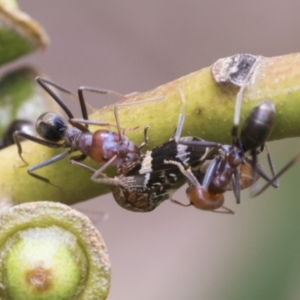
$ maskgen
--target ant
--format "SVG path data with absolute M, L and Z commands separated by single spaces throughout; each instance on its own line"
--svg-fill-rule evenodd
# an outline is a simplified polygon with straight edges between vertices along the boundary
M 228 190 L 231 183 L 237 203 L 240 203 L 240 190 L 252 186 L 258 180 L 259 176 L 265 179 L 267 183 L 264 187 L 251 194 L 256 197 L 271 185 L 276 188 L 278 187 L 278 177 L 282 174 L 300 158 L 300 154 L 296 155 L 276 176 L 270 153 L 265 144 L 273 128 L 276 114 L 274 104 L 269 100 L 264 100 L 252 109 L 243 126 L 239 137 L 238 132 L 239 118 L 242 94 L 246 85 L 247 81 L 241 88 L 237 96 L 233 126 L 231 131 L 232 137 L 232 145 L 224 145 L 212 142 L 200 141 L 179 141 L 178 143 L 186 146 L 205 147 L 217 148 L 219 152 L 210 163 L 206 171 L 202 184 L 197 179 L 190 169 L 185 169 L 176 162 L 168 161 L 168 162 L 178 166 L 183 174 L 187 178 L 190 185 L 186 192 L 191 203 L 197 208 L 216 212 L 233 213 L 233 211 L 223 206 L 224 200 L 224 192 Z M 269 166 L 272 174 L 272 179 L 267 175 L 257 163 L 257 156 L 262 150 L 266 146 Z M 225 209 L 222 211 L 214 211 L 221 207 Z M 245 154 L 250 151 L 251 159 Z M 184 205 L 184 204 L 173 201 L 179 204 Z
M 182 104 L 182 106 L 174 136 L 167 142 L 148 151 L 139 158 L 141 159 L 131 163 L 125 162 L 117 167 L 118 175 L 114 178 L 110 178 L 102 173 L 103 169 L 95 170 L 87 166 L 76 161 L 72 161 L 72 163 L 88 170 L 93 173 L 92 179 L 93 181 L 111 186 L 114 198 L 119 205 L 128 210 L 136 212 L 148 212 L 153 210 L 165 200 L 170 198 L 170 196 L 186 182 L 185 176 L 181 173 L 180 168 L 175 167 L 172 163 L 165 163 L 165 160 L 169 160 L 174 161 L 185 168 L 189 166 L 197 166 L 202 164 L 209 156 L 210 152 L 210 148 L 188 147 L 177 143 L 180 141 L 202 141 L 202 139 L 193 137 L 180 137 L 184 122 L 184 110 L 186 102 L 183 91 L 179 88 Z
M 121 133 L 121 129 L 118 116 L 118 106 L 130 105 L 127 103 L 114 106 L 114 112 L 116 125 L 105 122 L 92 121 L 88 120 L 86 104 L 83 95 L 83 91 L 88 91 L 103 94 L 111 94 L 120 97 L 125 97 L 116 92 L 88 87 L 83 86 L 78 89 L 78 96 L 82 115 L 82 119 L 75 119 L 73 114 L 63 101 L 48 85 L 52 86 L 72 96 L 76 96 L 70 91 L 60 86 L 53 82 L 37 76 L 36 81 L 60 106 L 68 116 L 68 121 L 73 127 L 69 128 L 67 123 L 63 118 L 56 114 L 51 112 L 46 112 L 39 117 L 36 122 L 36 130 L 42 139 L 18 130 L 14 132 L 13 136 L 18 149 L 18 154 L 25 164 L 28 165 L 22 155 L 22 149 L 20 139 L 21 137 L 51 148 L 68 148 L 68 150 L 53 157 L 28 169 L 28 174 L 45 182 L 50 183 L 49 179 L 43 177 L 34 173 L 33 172 L 64 158 L 73 152 L 80 151 L 80 155 L 70 157 L 70 161 L 82 161 L 88 156 L 97 163 L 104 163 L 104 167 L 111 165 L 118 165 L 125 162 L 132 162 L 138 160 L 141 154 L 139 150 L 147 144 L 147 128 L 145 128 L 145 133 L 144 142 L 139 146 L 137 146 Z M 98 130 L 93 133 L 89 131 L 88 126 L 90 124 L 104 126 L 117 126 L 117 132 L 106 130 Z M 148 99 L 140 102 L 156 101 L 163 99 L 163 98 Z

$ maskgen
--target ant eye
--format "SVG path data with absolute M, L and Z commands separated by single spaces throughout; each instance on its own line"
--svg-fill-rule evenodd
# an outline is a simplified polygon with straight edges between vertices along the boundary
M 52 141 L 58 141 L 62 139 L 63 138 L 63 134 L 67 129 L 67 125 L 63 119 L 56 114 L 54 113 L 48 113 L 50 112 L 42 114 L 37 120 L 36 125 L 36 130 L 40 136 L 47 140 Z
M 102 156 L 102 160 L 106 162 L 107 160 L 108 162 L 108 157 L 104 156 Z

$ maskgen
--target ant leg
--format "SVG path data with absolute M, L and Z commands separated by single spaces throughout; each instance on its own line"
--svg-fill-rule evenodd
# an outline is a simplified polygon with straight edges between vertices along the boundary
M 130 102 L 120 104 L 116 104 L 114 107 L 114 114 L 116 122 L 116 124 L 117 125 L 106 122 L 100 122 L 88 121 L 90 122 L 85 121 L 88 119 L 85 104 L 83 93 L 85 91 L 102 94 L 109 94 L 115 96 L 119 98 L 125 98 L 129 96 L 129 95 L 123 95 L 119 93 L 114 91 L 95 88 L 91 87 L 83 86 L 79 88 L 78 93 L 80 103 L 82 110 L 83 118 L 86 119 L 86 120 L 75 119 L 73 118 L 72 122 L 86 124 L 105 126 L 113 126 L 117 127 L 119 138 L 119 143 L 121 143 L 123 139 L 122 138 L 122 132 L 123 128 L 120 125 L 119 117 L 118 112 L 118 108 L 122 106 L 126 106 L 138 104 L 151 102 L 154 101 L 159 101 L 164 99 L 164 97 L 159 97 L 143 100 L 142 101 Z M 146 138 L 143 145 L 142 143 L 142 147 L 146 145 L 147 143 Z M 125 134 L 125 130 L 129 130 L 127 129 L 123 129 Z M 134 130 L 138 128 L 139 127 L 135 127 Z M 131 97 L 133 95 L 131 94 L 130 94 Z
M 259 195 L 265 191 L 269 186 L 273 184 L 274 180 L 275 181 L 291 167 L 300 159 L 300 152 L 290 160 L 275 176 L 266 184 L 260 190 L 255 192 L 252 196 L 255 197 Z
M 89 125 L 108 126 L 112 126 L 117 128 L 118 130 L 119 138 L 121 141 L 122 130 L 129 130 L 127 129 L 123 129 L 120 125 L 118 114 L 118 107 L 120 106 L 133 105 L 139 103 L 162 100 L 160 99 L 162 98 L 145 99 L 147 100 L 142 101 L 119 104 L 118 104 L 114 106 L 114 112 L 116 123 L 117 124 L 113 124 L 108 122 L 96 121 L 88 120 L 88 117 L 86 109 L 85 102 L 83 95 L 83 91 L 87 91 L 96 93 L 105 94 L 111 94 L 120 98 L 124 98 L 127 97 L 123 95 L 114 91 L 94 88 L 85 86 L 81 86 L 78 91 L 79 99 L 82 111 L 83 119 L 75 118 L 71 118 L 70 122 L 75 128 L 78 123 L 87 125 L 86 128 Z M 132 129 L 137 129 L 137 127 L 136 127 Z
M 235 214 L 234 211 L 225 206 L 221 206 L 220 208 L 224 210 L 223 211 L 221 210 L 213 210 L 210 212 L 218 213 L 231 214 Z
M 47 79 L 43 78 L 39 76 L 38 75 L 35 79 L 39 84 L 45 86 L 43 85 L 47 84 L 54 87 L 63 92 L 70 95 L 72 97 L 77 98 L 77 95 L 71 91 L 65 88 L 54 82 Z M 42 84 L 40 83 L 41 81 L 42 83 Z
M 83 124 L 88 125 L 104 126 L 108 126 L 117 127 L 116 125 L 108 122 L 103 121 L 96 121 L 85 119 L 75 118 L 73 118 L 69 120 L 70 124 L 77 128 L 79 128 L 81 130 L 81 127 L 77 127 Z M 87 128 L 86 128 L 83 130 L 82 131 L 86 132 L 87 130 Z
M 271 172 L 272 176 L 274 177 L 276 176 L 276 172 L 275 169 L 271 155 L 271 154 L 267 145 L 266 143 L 265 146 L 267 152 L 267 156 L 268 162 Z M 279 187 L 279 183 L 278 180 L 274 180 L 272 185 L 277 188 Z
M 16 145 L 17 145 L 18 151 L 19 156 L 25 164 L 25 165 L 29 165 L 28 164 L 25 160 L 22 155 L 22 147 L 19 138 L 20 137 L 30 140 L 34 142 L 42 145 L 47 147 L 54 148 L 61 148 L 64 146 L 61 144 L 49 141 L 44 140 L 30 135 L 25 133 L 21 131 L 15 131 L 13 134 L 13 138 Z
M 68 115 L 70 124 L 77 128 L 83 132 L 88 132 L 88 126 L 82 126 L 81 124 L 77 123 L 71 123 L 73 122 L 69 119 L 74 119 L 74 115 L 60 97 L 49 88 L 48 85 L 54 86 L 55 87 L 61 91 L 62 91 L 72 96 L 77 98 L 77 96 L 72 92 L 64 88 L 53 82 L 46 79 L 40 77 L 36 77 L 36 80 L 45 91 L 52 97 L 65 112 Z M 80 100 L 80 103 L 83 117 L 88 114 L 87 113 L 84 98 L 82 103 Z
M 212 180 L 218 165 L 218 161 L 217 158 L 214 158 L 210 163 L 207 169 L 204 177 L 203 182 L 202 184 L 203 188 L 207 190 Z
M 86 91 L 90 92 L 95 93 L 106 95 L 112 95 L 118 98 L 126 98 L 126 95 L 124 95 L 120 93 L 110 90 L 103 89 L 86 86 L 81 86 L 78 90 L 78 95 L 82 102 L 82 99 L 84 103 L 84 99 L 83 92 Z
M 265 181 L 270 182 L 270 186 L 271 185 L 275 188 L 279 187 L 272 181 L 272 179 L 263 171 L 264 170 L 257 165 L 259 164 L 256 164 L 256 169 L 252 160 L 246 157 L 245 159 L 251 166 L 254 171 L 254 167 L 255 168 L 255 172 L 252 172 L 252 179 L 253 177 L 253 173 L 255 177 L 256 175 L 254 174 L 257 174 L 265 180 Z M 276 179 L 275 180 L 276 182 Z
M 82 91 L 78 88 L 78 97 L 76 94 L 69 90 L 49 80 L 39 77 L 37 77 L 36 80 L 61 106 L 61 101 L 60 97 L 58 100 L 58 95 L 54 94 L 53 91 L 48 88 L 45 84 L 48 84 L 69 95 L 73 98 L 79 99 L 80 106 L 83 119 L 88 119 L 87 107 L 85 106 L 91 106 L 87 103 L 86 103 L 83 97 Z M 73 116 L 72 112 L 70 116 L 70 114 L 66 112 L 69 117 L 72 118 L 71 115 Z M 66 111 L 64 107 L 62 108 Z
M 81 86 L 78 90 L 78 96 L 80 104 L 82 115 L 82 116 L 84 120 L 88 120 L 88 115 L 86 106 L 86 102 L 84 98 L 83 93 L 85 91 L 87 91 L 95 93 L 106 94 L 110 94 L 115 96 L 119 98 L 122 98 L 127 97 L 117 92 L 112 91 L 108 90 L 95 88 L 86 86 Z M 85 123 L 87 128 L 89 123 Z M 107 123 L 106 126 L 107 126 L 111 125 Z M 96 125 L 98 125 L 97 123 Z
M 141 149 L 147 145 L 148 143 L 148 136 L 147 131 L 148 133 L 149 126 L 146 126 L 144 129 L 144 141 L 137 147 L 140 149 Z
M 254 183 L 255 174 L 256 174 L 258 169 L 257 160 L 257 154 L 256 149 L 252 149 L 254 150 L 251 150 L 252 161 L 253 163 L 252 168 L 252 172 L 253 184 L 251 184 L 251 189 L 255 190 L 255 186 L 253 185 L 257 185 L 255 181 Z
M 76 160 L 70 159 L 70 163 L 72 164 L 80 167 L 91 172 L 91 173 L 95 173 L 97 170 L 90 167 Z
M 240 193 L 241 189 L 240 184 L 240 177 L 237 169 L 234 169 L 233 173 L 232 184 L 233 190 L 236 200 L 237 204 L 240 204 Z
M 167 164 L 172 164 L 178 167 L 181 172 L 187 179 L 191 184 L 192 185 L 198 187 L 196 188 L 201 188 L 201 184 L 199 183 L 197 179 L 191 171 L 190 168 L 186 170 L 182 164 L 180 162 L 171 160 L 164 160 L 164 163 Z
M 192 203 L 191 202 L 188 204 L 181 203 L 180 201 L 170 198 L 170 200 L 171 202 L 181 206 L 186 207 L 192 206 Z
M 91 172 L 94 173 L 92 177 L 91 176 L 92 181 L 99 183 L 100 183 L 111 186 L 119 186 L 124 188 L 128 188 L 122 184 L 121 183 L 118 179 L 111 178 L 106 175 L 106 174 L 99 172 L 96 177 L 95 175 L 97 172 L 98 171 L 86 165 L 74 160 L 73 160 L 70 162 L 74 165 L 78 166 Z
M 119 136 L 119 140 L 120 142 L 122 141 L 121 134 L 121 129 L 118 112 L 119 107 L 128 106 L 137 104 L 141 104 L 151 102 L 164 100 L 166 98 L 164 97 L 155 97 L 157 98 L 152 98 L 139 101 L 133 102 L 129 102 L 118 104 L 117 103 L 114 107 L 114 114 L 118 131 Z M 134 130 L 138 128 L 139 127 L 135 127 Z
M 72 160 L 80 162 L 84 160 L 87 156 L 85 154 L 81 154 L 81 155 L 74 156 L 70 158 L 70 162 Z
M 77 96 L 70 91 L 46 79 L 40 77 L 36 77 L 36 80 L 41 87 L 56 101 L 59 106 L 63 109 L 70 119 L 74 118 L 74 116 L 73 114 L 63 101 L 57 94 L 53 92 L 51 88 L 48 87 L 48 84 L 49 85 L 53 86 L 62 91 L 73 96 Z
M 96 170 L 91 178 L 91 180 L 96 181 L 98 177 L 102 177 L 103 171 L 108 167 L 111 165 L 112 165 L 113 161 L 117 158 L 117 155 L 115 155 L 97 170 Z
M 185 98 L 183 92 L 180 87 L 180 89 L 177 90 L 179 90 L 181 94 L 182 104 L 181 113 L 180 113 L 177 125 L 177 128 L 175 133 L 174 136 L 175 141 L 178 142 L 179 138 L 180 138 L 182 129 L 184 122 L 184 110 L 186 103 Z M 144 141 L 139 147 L 139 149 L 147 145 L 148 141 L 147 130 L 149 129 L 149 125 L 144 128 Z M 94 124 L 100 125 L 100 122 L 94 122 L 92 120 L 90 124 Z M 102 123 L 105 125 L 109 125 L 109 123 Z M 216 143 L 212 142 L 215 147 Z M 209 141 L 209 146 L 211 146 L 211 144 Z M 76 120 L 77 122 L 77 118 L 72 120 Z M 216 145 L 218 146 L 221 144 L 218 144 Z M 125 132 L 124 130 L 123 135 Z M 134 128 L 132 129 L 137 129 L 135 128 Z
M 252 161 L 251 164 L 252 170 L 251 175 L 252 181 L 250 187 L 250 195 L 254 195 L 258 188 L 257 189 L 258 183 L 256 179 L 255 181 L 256 174 L 257 174 L 268 182 L 270 182 L 271 179 L 267 175 L 258 165 L 257 162 L 257 153 L 256 149 L 252 149 L 254 150 L 251 150 Z M 276 188 L 277 187 L 275 184 L 271 184 Z M 246 160 L 247 162 L 247 159 Z
M 119 98 L 125 98 L 129 96 L 132 96 L 132 94 L 126 95 L 121 94 L 117 92 L 110 90 L 101 89 L 85 86 L 83 86 L 79 88 L 78 93 L 80 103 L 82 110 L 83 117 L 84 119 L 88 119 L 86 110 L 85 106 L 85 102 L 83 94 L 84 91 L 87 91 L 95 93 L 104 94 L 109 94 L 115 96 Z M 144 100 L 134 102 L 130 102 L 118 104 L 117 103 L 114 107 L 114 112 L 116 123 L 116 127 L 118 128 L 118 132 L 120 141 L 122 140 L 121 137 L 121 128 L 118 115 L 118 107 L 144 103 L 163 100 L 166 97 L 155 97 L 157 98 L 152 98 Z M 85 123 L 86 124 L 91 124 L 98 125 L 100 124 L 90 123 Z M 109 123 L 104 124 L 107 126 L 112 125 Z M 80 121 L 80 123 L 83 123 L 83 122 Z
M 73 150 L 71 149 L 67 151 L 59 154 L 47 160 L 32 167 L 27 170 L 28 174 L 33 177 L 37 179 L 41 180 L 52 185 L 56 186 L 58 186 L 50 182 L 50 180 L 42 176 L 38 175 L 32 172 L 47 166 L 56 162 L 64 158 L 70 154 Z
M 184 112 L 186 104 L 185 96 L 180 86 L 178 89 L 178 90 L 180 94 L 182 104 L 175 132 L 173 137 L 176 143 L 180 139 L 181 133 L 183 127 L 184 121 Z M 140 149 L 148 144 L 148 137 L 146 134 L 146 133 L 149 128 L 149 126 L 146 126 L 144 129 L 144 142 L 139 146 L 139 150 Z M 144 100 L 148 102 L 149 100 L 150 99 L 146 100 Z M 123 135 L 125 133 L 124 131 Z M 116 112 L 115 115 L 116 117 Z M 139 103 L 141 103 L 140 101 Z M 136 129 L 135 127 L 134 129 Z
M 178 143 L 179 144 L 193 147 L 206 148 L 222 148 L 222 144 L 214 142 L 208 141 L 197 141 L 199 140 L 189 141 L 179 140 Z

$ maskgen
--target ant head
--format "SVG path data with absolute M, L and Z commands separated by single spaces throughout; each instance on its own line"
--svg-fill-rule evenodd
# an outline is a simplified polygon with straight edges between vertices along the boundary
M 222 194 L 210 194 L 208 190 L 194 186 L 193 185 L 189 187 L 188 187 L 186 191 L 188 197 L 192 204 L 197 208 L 203 210 L 209 210 L 209 211 L 217 209 L 224 205 L 224 195 Z
M 55 142 L 63 139 L 63 135 L 64 133 L 67 129 L 68 128 L 66 123 L 61 117 L 54 113 L 48 112 L 43 114 L 37 119 L 36 124 L 36 130 L 40 136 L 49 141 L 51 141 Z

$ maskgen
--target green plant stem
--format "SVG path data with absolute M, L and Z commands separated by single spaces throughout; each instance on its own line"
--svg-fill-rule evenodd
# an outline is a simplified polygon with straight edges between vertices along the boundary
M 207 67 L 144 93 L 129 96 L 123 101 L 136 103 L 136 104 L 119 108 L 119 115 L 121 126 L 127 128 L 139 126 L 137 130 L 125 133 L 138 145 L 143 139 L 143 130 L 145 125 L 150 125 L 148 149 L 167 141 L 172 135 L 175 129 L 181 106 L 181 102 L 178 87 L 181 87 L 186 97 L 185 122 L 182 136 L 196 136 L 209 140 L 224 143 L 231 143 L 230 133 L 232 125 L 236 94 L 239 88 L 232 86 L 221 86 L 216 84 L 211 73 L 211 67 Z M 0 198 L 5 201 L 17 203 L 30 201 L 43 200 L 59 201 L 70 204 L 85 200 L 107 192 L 107 187 L 91 182 L 90 173 L 70 164 L 68 158 L 37 171 L 37 173 L 48 178 L 55 186 L 45 183 L 33 178 L 27 174 L 27 169 L 19 158 L 16 147 L 14 146 L 2 151 L 0 164 L 1 176 Z M 262 58 L 253 82 L 246 88 L 243 99 L 241 114 L 241 124 L 257 103 L 265 99 L 269 99 L 275 104 L 277 112 L 276 123 L 270 139 L 275 140 L 299 136 L 300 132 L 299 120 L 300 108 L 300 54 L 291 54 L 283 56 L 268 58 Z M 30 167 L 59 153 L 57 150 L 49 149 L 32 142 L 24 142 L 22 146 L 24 150 L 24 156 Z M 108 121 L 114 123 L 113 110 L 113 104 L 92 114 L 89 119 Z M 151 98 L 156 98 L 164 96 L 164 100 L 147 103 L 138 103 L 139 101 Z M 88 159 L 84 162 L 97 168 L 98 166 Z M 111 169 L 107 174 L 112 175 Z

